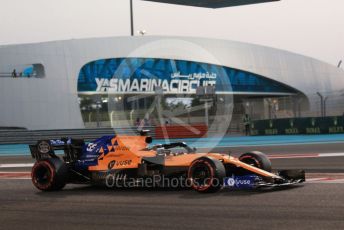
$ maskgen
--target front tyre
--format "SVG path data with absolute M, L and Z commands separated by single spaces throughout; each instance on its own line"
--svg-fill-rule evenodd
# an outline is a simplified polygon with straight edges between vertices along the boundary
M 265 154 L 261 152 L 256 151 L 252 151 L 244 154 L 239 157 L 239 160 L 247 164 L 266 171 L 271 173 L 272 169 L 271 162 Z
M 226 175 L 225 167 L 221 161 L 208 157 L 202 157 L 193 161 L 190 166 L 188 172 L 188 178 L 191 183 L 192 188 L 197 191 L 203 193 L 211 193 L 219 191 L 223 186 L 223 182 Z
M 58 158 L 50 158 L 38 161 L 34 165 L 32 169 L 31 175 L 34 186 L 40 190 L 45 191 L 54 191 L 61 190 L 66 184 L 68 172 L 68 168 L 66 164 L 62 160 Z

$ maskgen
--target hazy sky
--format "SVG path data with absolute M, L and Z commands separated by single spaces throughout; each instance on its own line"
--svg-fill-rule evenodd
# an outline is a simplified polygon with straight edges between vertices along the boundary
M 173 35 L 210 37 L 254 43 L 287 50 L 317 58 L 336 65 L 340 59 L 344 59 L 344 0 L 284 0 L 280 2 L 220 9 L 208 9 L 168 5 L 134 0 L 135 16 L 135 31 L 146 29 L 148 35 Z M 129 22 L 129 0 L 0 0 L 0 44 L 6 44 L 36 42 L 76 38 L 118 36 L 129 35 L 130 31 Z

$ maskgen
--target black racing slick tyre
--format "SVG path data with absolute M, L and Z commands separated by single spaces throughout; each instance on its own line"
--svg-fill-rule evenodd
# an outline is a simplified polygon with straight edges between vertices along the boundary
M 209 157 L 202 157 L 193 161 L 190 166 L 188 172 L 188 178 L 191 183 L 192 188 L 196 191 L 202 193 L 211 193 L 219 191 L 223 186 L 223 182 L 226 175 L 226 171 L 224 166 L 222 162 L 216 159 Z
M 45 191 L 54 191 L 61 190 L 66 184 L 68 172 L 68 168 L 66 164 L 62 160 L 58 158 L 51 158 L 47 159 L 41 160 L 35 163 L 32 169 L 31 175 L 34 186 L 40 190 Z
M 265 154 L 261 152 L 256 151 L 252 151 L 241 155 L 239 158 L 239 160 L 245 163 L 253 166 L 260 169 L 264 170 L 268 172 L 271 172 L 272 170 L 271 162 Z

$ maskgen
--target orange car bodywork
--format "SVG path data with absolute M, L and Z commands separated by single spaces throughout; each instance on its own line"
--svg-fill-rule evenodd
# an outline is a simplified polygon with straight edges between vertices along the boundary
M 89 171 L 108 171 L 110 162 L 114 162 L 114 163 L 111 169 L 117 170 L 126 169 L 134 169 L 139 167 L 144 157 L 156 157 L 158 153 L 154 150 L 147 150 L 146 136 L 119 136 L 114 137 L 111 142 L 113 144 L 107 147 L 109 151 L 105 156 L 103 149 L 99 150 L 101 154 L 98 158 L 98 165 L 94 166 L 89 166 Z M 186 154 L 171 155 L 164 157 L 164 167 L 189 167 L 194 160 L 203 156 L 208 156 L 219 160 L 223 162 L 223 164 L 230 164 L 238 166 L 236 167 L 241 167 L 264 177 L 276 178 L 280 178 L 279 176 L 244 163 L 238 160 L 238 159 L 227 154 L 215 153 L 193 153 L 189 154 L 185 153 Z

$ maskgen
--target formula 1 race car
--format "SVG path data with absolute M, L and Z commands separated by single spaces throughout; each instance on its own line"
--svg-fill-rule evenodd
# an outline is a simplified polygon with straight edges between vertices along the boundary
M 116 186 L 126 184 L 129 180 L 134 181 L 150 178 L 160 178 L 160 180 L 153 181 L 154 185 L 159 185 L 163 182 L 162 177 L 169 179 L 176 178 L 184 179 L 190 187 L 199 192 L 215 192 L 224 187 L 243 188 L 258 188 L 287 186 L 301 183 L 305 181 L 305 172 L 301 170 L 285 170 L 275 173 L 271 173 L 271 162 L 263 153 L 257 152 L 246 153 L 237 158 L 221 153 L 196 153 L 196 149 L 190 147 L 182 142 L 154 145 L 150 146 L 152 139 L 146 132 L 141 132 L 141 136 L 127 136 L 121 135 L 105 136 L 86 144 L 84 140 L 65 138 L 57 140 L 39 140 L 36 145 L 30 145 L 31 156 L 37 160 L 32 169 L 32 181 L 35 187 L 44 191 L 61 190 L 67 183 L 84 184 L 109 184 L 109 177 L 112 182 L 116 181 Z M 63 150 L 63 156 L 60 157 L 54 153 L 59 150 Z

